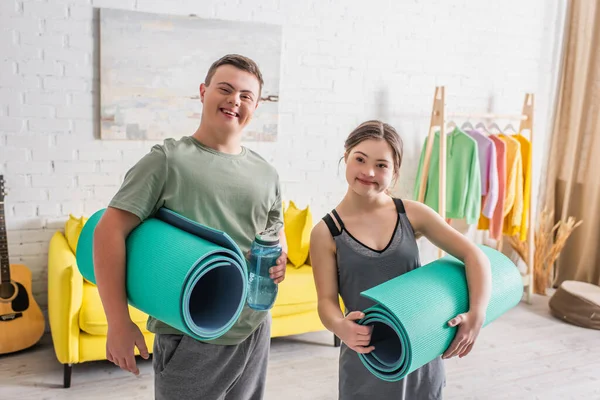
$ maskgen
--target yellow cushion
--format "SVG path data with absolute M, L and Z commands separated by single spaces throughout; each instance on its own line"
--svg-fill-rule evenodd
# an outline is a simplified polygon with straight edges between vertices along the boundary
M 317 295 L 311 266 L 305 265 L 297 268 L 288 263 L 287 266 L 285 279 L 279 285 L 277 298 L 274 307 L 288 306 L 308 304 L 314 305 L 316 311 Z
M 83 292 L 81 308 L 79 314 L 79 323 L 80 329 L 92 335 L 107 335 L 107 321 L 98 291 L 96 286 L 84 280 L 83 288 Z M 148 316 L 144 313 L 137 309 L 129 306 L 129 313 L 132 320 L 144 333 L 146 330 L 146 323 Z
M 321 322 L 317 312 L 315 311 L 285 316 L 273 317 L 273 320 L 271 328 L 271 337 L 278 337 L 301 334 L 309 332 L 321 331 L 326 329 Z
M 71 214 L 65 224 L 65 236 L 70 247 L 75 255 L 78 241 L 81 231 L 83 227 L 87 221 L 86 217 L 82 216 L 78 218 Z
M 312 228 L 312 216 L 309 205 L 304 209 L 299 209 L 292 200 L 284 213 L 284 222 L 287 245 L 288 245 L 288 259 L 293 266 L 298 268 L 305 264 L 308 257 L 310 244 L 310 235 Z
M 316 313 L 318 309 L 318 305 L 315 301 L 310 303 L 299 304 L 285 305 L 280 305 L 272 308 L 271 313 L 273 318 L 298 315 L 305 313 L 314 312 Z

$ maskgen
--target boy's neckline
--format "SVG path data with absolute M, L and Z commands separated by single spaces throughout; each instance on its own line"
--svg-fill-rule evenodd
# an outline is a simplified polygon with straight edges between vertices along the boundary
M 219 151 L 213 148 L 208 146 L 201 142 L 196 138 L 192 135 L 188 136 L 195 145 L 204 150 L 213 154 L 224 157 L 229 158 L 241 158 L 247 155 L 247 148 L 241 145 L 241 151 L 236 154 L 227 153 Z

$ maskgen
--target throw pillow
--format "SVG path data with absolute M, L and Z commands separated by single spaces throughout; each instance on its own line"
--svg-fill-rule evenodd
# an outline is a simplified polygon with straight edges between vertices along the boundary
M 288 248 L 288 261 L 296 268 L 300 267 L 306 263 L 309 254 L 310 240 L 310 235 L 312 228 L 312 214 L 309 206 L 303 209 L 299 209 L 291 199 L 284 214 L 284 226 Z
M 76 254 L 77 245 L 80 234 L 83 227 L 87 221 L 86 217 L 82 216 L 78 218 L 71 214 L 65 224 L 65 236 L 70 247 L 74 254 Z

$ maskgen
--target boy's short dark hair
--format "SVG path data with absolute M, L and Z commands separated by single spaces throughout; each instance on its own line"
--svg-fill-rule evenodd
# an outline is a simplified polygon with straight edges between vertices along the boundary
M 250 58 L 237 54 L 228 54 L 215 61 L 208 70 L 205 80 L 205 84 L 208 86 L 217 68 L 223 65 L 231 65 L 239 69 L 250 73 L 258 79 L 259 83 L 259 98 L 261 93 L 264 82 L 258 65 Z

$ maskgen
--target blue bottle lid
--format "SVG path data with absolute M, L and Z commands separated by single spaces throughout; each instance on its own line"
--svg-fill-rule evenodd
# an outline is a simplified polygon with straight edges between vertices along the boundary
M 255 241 L 259 244 L 265 246 L 274 246 L 279 244 L 279 232 L 281 228 L 281 224 L 277 224 L 264 231 L 260 232 L 255 235 Z
M 279 237 L 270 232 L 265 231 L 265 232 L 258 233 L 255 235 L 255 239 L 256 243 L 257 243 L 264 246 L 274 246 L 278 244 L 279 244 Z

